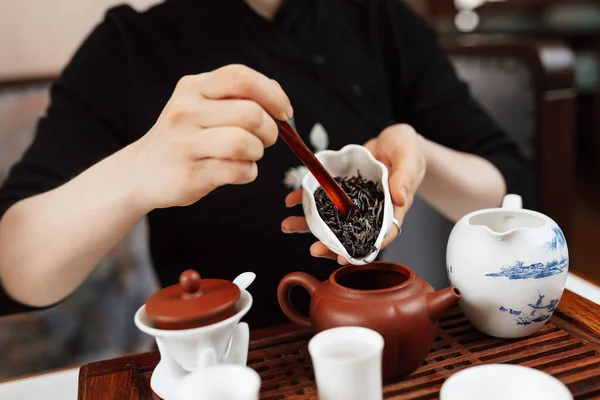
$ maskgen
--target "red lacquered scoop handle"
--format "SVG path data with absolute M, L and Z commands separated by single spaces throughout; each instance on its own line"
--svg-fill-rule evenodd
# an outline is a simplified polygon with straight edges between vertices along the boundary
M 344 214 L 348 214 L 353 205 L 352 201 L 347 194 L 328 172 L 310 149 L 306 145 L 295 131 L 291 127 L 287 122 L 275 119 L 279 129 L 280 136 L 286 143 L 317 180 L 323 188 L 325 192 L 334 204 L 338 210 Z

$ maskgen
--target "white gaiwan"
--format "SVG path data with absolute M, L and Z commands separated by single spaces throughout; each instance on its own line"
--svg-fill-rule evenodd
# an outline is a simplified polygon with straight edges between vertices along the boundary
M 470 213 L 457 222 L 450 235 L 447 247 L 447 273 L 452 285 L 462 292 L 460 306 L 471 323 L 479 330 L 489 335 L 502 338 L 515 338 L 527 336 L 536 332 L 550 319 L 560 300 L 566 283 L 569 264 L 569 256 L 566 240 L 559 226 L 549 217 L 539 212 L 523 209 L 521 196 L 510 194 L 505 197 L 501 208 L 485 209 Z
M 182 273 L 179 284 L 170 286 L 160 291 L 152 297 L 135 314 L 134 321 L 139 330 L 155 338 L 161 358 L 151 377 L 151 387 L 156 394 L 166 400 L 181 400 L 188 397 L 184 391 L 189 387 L 190 380 L 194 380 L 208 368 L 218 365 L 227 364 L 246 366 L 249 342 L 249 325 L 240 321 L 250 310 L 253 300 L 249 292 L 244 289 L 252 282 L 253 278 L 240 285 L 237 278 L 233 282 L 217 279 L 203 279 L 194 271 L 189 270 Z M 248 277 L 247 273 L 240 275 Z M 193 283 L 189 276 L 195 279 Z
M 325 246 L 335 253 L 342 256 L 350 263 L 356 265 L 364 265 L 373 262 L 379 254 L 382 244 L 390 230 L 393 218 L 393 205 L 389 190 L 388 171 L 386 166 L 374 158 L 368 149 L 359 145 L 348 145 L 337 151 L 327 150 L 316 153 L 315 155 L 329 173 L 334 177 L 345 176 L 343 177 L 356 176 L 360 172 L 362 177 L 379 183 L 385 196 L 384 201 L 383 221 L 381 229 L 374 245 L 375 249 L 372 253 L 360 258 L 352 258 L 336 236 L 319 215 L 314 198 L 314 192 L 321 186 L 313 175 L 309 173 L 305 175 L 302 182 L 303 194 L 303 209 L 309 229 Z

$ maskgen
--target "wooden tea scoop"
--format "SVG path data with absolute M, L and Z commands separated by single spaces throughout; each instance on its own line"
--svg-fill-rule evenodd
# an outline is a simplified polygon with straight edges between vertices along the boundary
M 322 187 L 327 195 L 331 200 L 339 211 L 344 214 L 348 214 L 354 205 L 351 199 L 347 194 L 328 172 L 310 149 L 306 145 L 300 137 L 287 122 L 274 119 L 279 129 L 280 136 L 312 174 Z

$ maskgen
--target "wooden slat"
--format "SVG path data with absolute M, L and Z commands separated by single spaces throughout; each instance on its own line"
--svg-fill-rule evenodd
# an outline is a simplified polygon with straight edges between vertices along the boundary
M 384 399 L 393 399 L 400 398 L 403 400 L 421 400 L 434 399 L 438 397 L 438 394 L 442 384 L 433 384 L 416 390 L 412 390 L 409 392 L 401 394 L 401 397 L 397 396 L 388 396 L 384 395 Z
M 597 351 L 587 346 L 582 347 L 576 348 L 543 357 L 538 357 L 532 360 L 520 363 L 518 365 L 537 368 L 546 368 L 552 366 L 561 366 L 566 364 L 573 360 L 575 363 L 584 358 L 593 357 Z M 594 362 L 600 363 L 600 359 Z
M 554 366 L 550 368 L 544 369 L 545 372 L 555 376 L 559 376 L 571 372 L 576 372 L 580 370 L 584 370 L 595 366 L 600 364 L 600 358 L 596 356 L 590 356 L 582 359 L 562 364 Z
M 592 302 L 572 292 L 565 290 L 557 309 L 562 318 L 594 334 L 597 338 L 600 337 L 600 329 L 599 306 Z
M 587 369 L 578 373 L 571 375 L 569 375 L 561 379 L 566 385 L 576 382 L 589 379 L 600 379 L 600 367 L 594 367 L 596 368 Z

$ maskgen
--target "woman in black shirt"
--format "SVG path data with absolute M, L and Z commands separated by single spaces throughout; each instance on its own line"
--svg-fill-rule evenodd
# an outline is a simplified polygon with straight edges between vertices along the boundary
M 520 193 L 531 207 L 533 174 L 513 143 L 471 98 L 465 85 L 458 80 L 432 29 L 399 0 L 169 0 L 141 14 L 124 5 L 111 10 L 80 48 L 53 87 L 51 105 L 39 123 L 34 143 L 12 170 L 0 193 L 0 277 L 3 289 L 1 307 L 4 314 L 51 306 L 72 293 L 99 261 L 146 213 L 149 217 L 151 258 L 162 285 L 174 284 L 182 270 L 195 267 L 202 275 L 230 279 L 249 268 L 259 275 L 252 287 L 256 304 L 247 318 L 254 328 L 284 320 L 276 300 L 276 285 L 287 272 L 302 270 L 324 278 L 337 266 L 330 253 L 308 235 L 288 235 L 293 232 L 306 232 L 306 222 L 288 209 L 300 200 L 293 177 L 299 162 L 280 140 L 272 117 L 291 120 L 304 140 L 316 148 L 338 149 L 349 143 L 364 144 L 391 169 L 390 184 L 398 221 L 409 210 L 413 197 L 418 194 L 454 221 L 473 209 L 499 205 L 505 192 Z

